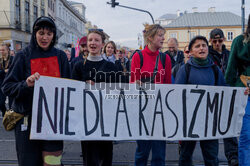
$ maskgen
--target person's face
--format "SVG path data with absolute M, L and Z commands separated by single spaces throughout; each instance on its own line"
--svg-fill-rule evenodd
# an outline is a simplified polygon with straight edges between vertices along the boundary
M 164 39 L 164 34 L 165 34 L 163 30 L 159 29 L 161 30 L 158 30 L 158 31 L 153 38 L 152 40 L 151 38 L 151 45 L 155 47 L 157 49 L 158 49 L 162 48 L 165 38 Z
M 82 52 L 85 56 L 88 55 L 89 52 L 88 51 L 87 45 L 85 44 L 81 45 L 80 46 L 80 52 Z
M 184 59 L 185 63 L 189 60 L 191 56 L 189 51 L 187 46 L 186 48 L 185 46 L 184 53 Z
M 38 44 L 42 49 L 46 51 L 46 49 L 47 51 L 51 43 L 54 36 L 54 33 L 50 31 L 47 29 L 41 29 L 37 31 L 36 34 L 36 39 Z
M 196 40 L 192 47 L 190 51 L 190 53 L 193 57 L 201 59 L 206 59 L 208 55 L 208 46 L 206 42 L 202 40 Z
M 64 50 L 65 54 L 66 53 L 68 60 L 68 62 L 71 58 L 71 55 L 69 50 Z
M 112 44 L 110 42 L 108 45 L 107 43 L 106 50 L 106 55 L 109 56 L 113 55 L 114 53 L 114 48 Z
M 225 39 L 224 38 L 220 38 L 219 34 L 217 38 L 215 35 L 215 39 L 210 39 L 210 41 L 214 50 L 219 51 L 223 50 L 222 49 L 223 44 Z
M 122 51 L 118 51 L 119 58 L 123 59 L 125 55 L 126 54 Z
M 177 44 L 174 40 L 170 40 L 168 43 L 168 49 L 170 53 L 174 53 L 177 52 L 178 46 L 177 48 Z
M 88 36 L 88 40 L 87 44 L 89 53 L 91 53 L 93 55 L 99 55 L 101 52 L 101 50 L 104 44 L 102 41 L 102 39 L 100 35 L 96 33 L 90 33 Z
M 0 54 L 3 56 L 7 56 L 8 54 L 8 50 L 6 46 L 0 46 Z
M 11 49 L 10 54 L 11 56 L 15 56 L 15 52 L 12 50 Z

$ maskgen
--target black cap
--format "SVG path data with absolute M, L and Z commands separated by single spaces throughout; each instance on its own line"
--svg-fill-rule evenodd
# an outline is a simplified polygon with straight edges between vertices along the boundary
M 210 33 L 210 39 L 223 38 L 224 38 L 224 34 L 222 30 L 218 28 L 213 29 Z
M 38 18 L 37 18 L 34 24 L 34 28 L 35 26 L 39 26 L 43 24 L 50 24 L 51 27 L 55 27 L 55 23 L 54 22 L 50 17 L 43 16 Z

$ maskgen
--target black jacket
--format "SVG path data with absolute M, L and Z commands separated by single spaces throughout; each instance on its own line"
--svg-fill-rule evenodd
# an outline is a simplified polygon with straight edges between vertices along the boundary
M 83 81 L 91 80 L 97 83 L 104 82 L 118 82 L 117 78 L 118 79 L 119 78 L 118 73 L 118 71 L 115 65 L 111 62 L 109 62 L 105 60 L 97 61 L 97 62 L 86 60 L 85 64 L 84 61 L 80 61 L 76 63 L 72 72 L 72 78 L 76 80 Z
M 213 46 L 209 46 L 209 55 L 208 55 L 212 60 L 221 70 L 224 75 L 227 67 L 230 51 L 226 49 L 225 45 L 223 45 L 222 48 L 222 52 L 221 54 L 216 51 L 211 47 Z
M 178 50 L 177 54 L 176 57 L 177 55 L 176 61 L 172 55 L 171 57 L 171 55 L 168 50 L 167 52 L 166 50 L 165 54 L 168 54 L 171 59 L 171 66 L 172 68 L 176 65 L 180 63 L 184 62 L 184 55 L 183 51 Z

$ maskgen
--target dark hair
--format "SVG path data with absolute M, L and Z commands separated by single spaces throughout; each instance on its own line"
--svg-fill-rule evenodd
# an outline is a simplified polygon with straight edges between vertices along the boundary
M 244 34 L 244 38 L 247 39 L 249 37 L 250 33 L 250 15 L 249 13 L 248 22 L 248 23 L 246 31 Z
M 56 26 L 53 20 L 52 19 L 52 18 L 44 16 L 40 16 L 42 17 L 37 18 L 35 22 L 34 21 L 33 29 L 33 33 L 36 41 L 36 37 L 35 37 L 37 32 L 42 29 L 46 29 L 50 31 L 54 34 L 52 41 L 50 45 L 50 47 L 54 46 L 56 42 Z
M 104 47 L 104 52 L 106 55 L 106 48 L 108 44 L 112 44 L 112 45 L 114 48 L 114 54 L 115 54 L 117 49 L 115 43 L 112 41 L 110 41 L 106 43 Z
M 192 47 L 196 41 L 197 40 L 202 40 L 206 42 L 206 43 L 208 47 L 208 42 L 206 38 L 207 37 L 201 36 L 196 36 L 193 38 L 192 39 L 190 42 L 188 47 L 189 51 L 193 48 Z
M 104 33 L 102 29 L 89 29 L 89 31 L 87 37 L 88 39 L 89 34 L 94 33 L 99 34 L 100 35 L 102 39 L 102 43 L 104 43 L 106 38 Z

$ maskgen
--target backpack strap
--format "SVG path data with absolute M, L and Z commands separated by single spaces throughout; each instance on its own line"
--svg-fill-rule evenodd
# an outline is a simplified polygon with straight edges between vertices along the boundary
M 141 50 L 138 50 L 137 53 L 139 54 L 140 58 L 140 70 L 142 68 L 143 64 L 143 56 Z
M 215 85 L 218 85 L 218 81 L 219 73 L 218 68 L 216 64 L 213 64 L 212 67 L 214 74 L 215 81 Z
M 166 54 L 165 54 L 161 52 L 159 53 L 160 55 L 160 59 L 163 66 L 163 69 L 165 69 L 165 64 L 166 58 Z
M 189 82 L 189 78 L 191 67 L 192 66 L 188 63 L 185 64 L 186 77 L 186 81 L 187 85 Z
M 163 66 L 163 69 L 165 69 L 165 68 L 166 54 L 165 54 L 161 52 L 159 52 L 161 62 Z M 143 56 L 141 50 L 139 50 L 137 51 L 140 57 L 140 70 L 142 68 L 143 64 Z

